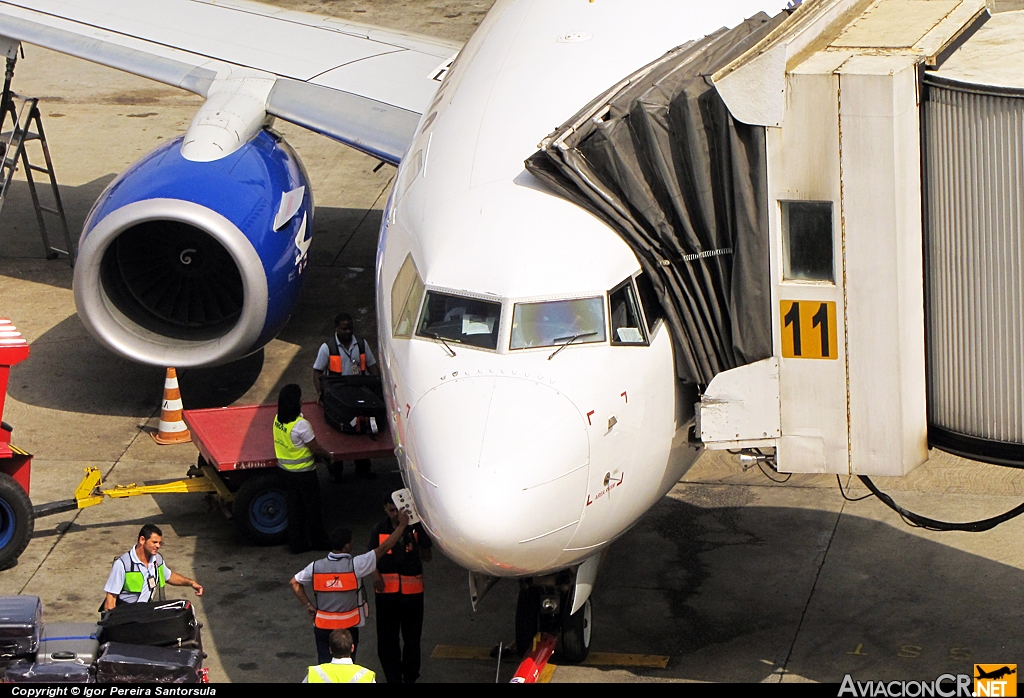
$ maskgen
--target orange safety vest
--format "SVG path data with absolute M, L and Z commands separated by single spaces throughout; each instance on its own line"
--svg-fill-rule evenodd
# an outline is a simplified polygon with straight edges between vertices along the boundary
M 327 342 L 329 353 L 328 374 L 343 374 L 343 367 L 341 354 L 341 350 L 336 334 Z M 367 371 L 365 347 L 365 342 L 361 339 L 357 339 L 357 346 L 359 350 L 359 356 L 360 372 L 365 375 Z
M 402 575 L 395 573 L 380 573 L 384 583 L 384 594 L 400 593 L 408 595 L 420 594 L 424 593 L 423 578 L 422 574 L 418 575 Z M 390 536 L 390 534 L 379 534 L 379 545 L 384 543 Z M 413 531 L 414 536 L 418 541 L 417 531 Z M 385 554 L 390 555 L 392 551 L 390 550 Z
M 317 628 L 332 630 L 357 626 L 360 622 L 365 602 L 362 598 L 362 587 L 359 580 L 354 573 L 354 568 L 351 556 L 346 555 L 339 560 L 323 559 L 313 563 L 313 588 L 317 608 L 315 622 Z

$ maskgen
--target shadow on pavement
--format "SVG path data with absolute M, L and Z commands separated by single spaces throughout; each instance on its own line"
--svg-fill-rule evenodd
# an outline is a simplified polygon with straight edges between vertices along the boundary
M 838 682 L 847 671 L 860 679 L 933 679 L 942 672 L 970 672 L 972 661 L 1013 661 L 1024 647 L 1005 622 L 1022 614 L 1024 602 L 1015 591 L 1024 581 L 1022 570 L 915 536 L 910 531 L 846 513 L 836 523 L 837 513 L 806 508 L 693 504 L 666 497 L 610 549 L 595 589 L 593 651 L 670 655 L 668 669 L 630 669 L 640 676 L 708 681 L 755 682 L 771 677 L 784 664 L 789 674 L 816 681 Z M 158 497 L 165 516 L 158 523 L 172 525 L 179 536 L 195 536 L 195 569 L 209 592 L 201 602 L 209 623 L 204 631 L 216 644 L 224 670 L 232 681 L 297 681 L 314 656 L 311 627 L 286 582 L 318 554 L 290 555 L 285 547 L 254 548 L 216 513 L 201 514 L 201 505 L 169 497 Z M 472 614 L 465 571 L 437 553 L 425 572 L 427 601 L 423 640 L 422 681 L 494 681 L 495 662 L 429 659 L 437 644 L 491 646 L 512 640 L 516 583 L 502 581 Z M 337 485 L 321 474 L 327 526 L 344 525 L 353 529 L 356 552 L 364 551 L 369 529 L 381 517 L 380 498 L 402 484 L 392 461 L 377 461 L 378 480 L 368 482 L 351 477 Z M 362 636 L 361 663 L 379 671 L 372 618 Z M 502 681 L 511 677 L 514 662 L 502 667 Z

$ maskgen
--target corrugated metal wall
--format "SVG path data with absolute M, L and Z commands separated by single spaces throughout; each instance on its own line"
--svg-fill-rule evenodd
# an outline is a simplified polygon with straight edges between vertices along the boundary
M 957 441 L 952 450 L 999 462 L 1021 462 L 1024 450 L 1015 447 L 1024 444 L 1024 93 L 965 85 L 930 77 L 925 78 L 923 109 L 924 196 L 925 206 L 925 264 L 929 419 L 933 442 Z M 984 441 L 1001 442 L 1008 449 Z M 986 453 L 993 445 L 998 454 Z

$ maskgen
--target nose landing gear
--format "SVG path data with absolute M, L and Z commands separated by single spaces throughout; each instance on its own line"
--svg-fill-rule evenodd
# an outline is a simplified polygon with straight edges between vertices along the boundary
M 522 581 L 517 604 L 515 628 L 516 646 L 521 657 L 532 649 L 535 637 L 540 633 L 549 633 L 557 638 L 553 661 L 557 663 L 577 664 L 585 660 L 589 652 L 592 626 L 592 604 L 589 598 L 576 613 L 571 613 L 573 586 L 571 579 L 562 579 L 560 574 L 557 578 L 535 578 Z

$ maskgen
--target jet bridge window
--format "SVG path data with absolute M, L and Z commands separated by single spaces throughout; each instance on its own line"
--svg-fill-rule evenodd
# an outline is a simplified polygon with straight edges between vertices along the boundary
M 834 282 L 833 243 L 833 218 L 831 202 L 781 201 L 784 252 L 783 256 L 784 278 L 788 280 Z
M 424 286 L 414 262 L 410 253 L 406 258 L 397 275 L 391 291 L 391 312 L 393 336 L 397 338 L 407 338 L 411 336 L 414 324 L 424 293 Z
M 604 313 L 605 305 L 603 297 L 530 303 L 517 303 L 514 310 L 510 345 L 512 349 L 556 346 L 570 342 L 577 344 L 604 342 L 606 338 Z
M 609 305 L 610 311 L 612 344 L 623 345 L 639 345 L 646 344 L 646 339 L 639 309 L 632 285 L 631 280 L 628 280 L 609 293 Z
M 482 300 L 432 291 L 428 291 L 417 331 L 418 336 L 434 339 L 442 339 L 446 341 L 492 350 L 497 348 L 497 339 L 500 323 L 501 303 Z

